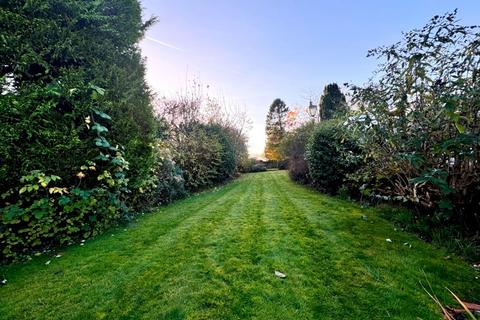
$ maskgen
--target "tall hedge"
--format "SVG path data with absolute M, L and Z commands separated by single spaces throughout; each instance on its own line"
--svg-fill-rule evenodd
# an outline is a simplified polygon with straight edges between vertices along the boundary
M 145 29 L 152 21 L 142 24 L 140 3 L 136 0 L 82 1 L 60 0 L 23 1 L 13 0 L 0 3 L 0 28 L 2 32 L 0 51 L 0 74 L 2 81 L 2 123 L 0 142 L 1 162 L 0 177 L 3 183 L 0 187 L 3 192 L 17 184 L 20 177 L 35 169 L 48 171 L 64 177 L 70 177 L 74 168 L 83 163 L 87 157 L 81 145 L 84 137 L 78 132 L 83 123 L 82 117 L 89 106 L 77 102 L 86 98 L 79 96 L 82 88 L 91 84 L 105 89 L 105 98 L 97 108 L 114 118 L 109 134 L 113 143 L 125 146 L 125 157 L 130 162 L 131 184 L 136 186 L 146 176 L 152 157 L 151 143 L 154 126 L 148 88 L 144 81 L 144 68 L 137 45 Z M 70 99 L 69 95 L 77 95 L 75 102 Z
M 152 149 L 154 126 L 149 94 L 144 78 L 144 69 L 137 43 L 153 20 L 142 23 L 140 3 L 134 0 L 75 1 L 69 0 L 7 0 L 0 2 L 0 141 L 0 248 L 3 260 L 34 249 L 73 241 L 77 238 L 91 236 L 126 215 L 125 199 L 137 193 L 149 177 L 154 159 Z

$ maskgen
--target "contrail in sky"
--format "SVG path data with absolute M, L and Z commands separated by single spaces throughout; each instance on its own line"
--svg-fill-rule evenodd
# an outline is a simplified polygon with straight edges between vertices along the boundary
M 185 51 L 175 46 L 170 44 L 153 38 L 148 36 L 145 36 L 146 39 L 157 43 L 165 47 L 180 51 L 184 52 L 182 51 Z

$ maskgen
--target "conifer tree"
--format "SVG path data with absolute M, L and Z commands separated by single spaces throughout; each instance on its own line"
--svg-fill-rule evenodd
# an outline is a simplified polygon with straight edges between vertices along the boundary
M 270 107 L 267 115 L 266 126 L 266 136 L 267 138 L 265 150 L 265 157 L 270 160 L 276 161 L 281 160 L 281 155 L 280 146 L 281 142 L 285 135 L 286 131 L 286 119 L 289 109 L 286 105 L 282 100 L 277 98 L 273 102 Z
M 341 91 L 339 87 L 336 83 L 326 85 L 325 87 L 319 103 L 321 112 L 320 116 L 321 120 L 327 120 L 331 119 L 348 112 L 348 107 L 345 96 Z

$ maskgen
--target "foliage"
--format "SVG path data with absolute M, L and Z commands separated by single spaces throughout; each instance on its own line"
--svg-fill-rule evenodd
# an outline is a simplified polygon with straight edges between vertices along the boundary
M 167 131 L 164 137 L 167 148 L 172 151 L 172 158 L 181 170 L 185 181 L 185 188 L 189 191 L 196 191 L 220 183 L 233 177 L 238 170 L 240 165 L 247 157 L 246 137 L 244 131 L 249 122 L 242 112 L 226 112 L 227 106 L 222 104 L 216 99 L 204 94 L 200 85 L 194 82 L 193 88 L 175 98 L 157 100 L 156 110 L 158 123 L 163 123 Z
M 270 160 L 276 161 L 281 160 L 280 145 L 283 138 L 285 136 L 287 123 L 287 115 L 289 110 L 285 103 L 280 99 L 276 98 L 273 102 L 269 108 L 266 121 L 266 135 L 267 139 L 265 149 L 265 157 Z
M 239 171 L 242 173 L 246 173 L 251 172 L 251 168 L 256 164 L 257 160 L 254 158 L 245 158 L 247 159 L 243 159 L 239 165 Z
M 245 173 L 251 173 L 267 171 L 268 169 L 267 165 L 268 163 L 261 160 L 258 160 L 254 158 L 250 158 L 243 161 L 240 166 L 240 172 Z
M 335 118 L 340 116 L 344 116 L 349 110 L 345 97 L 336 83 L 332 83 L 325 86 L 324 90 L 319 102 L 320 116 L 320 120 L 327 120 Z
M 156 190 L 153 194 L 157 196 L 158 202 L 157 204 L 162 204 L 169 203 L 175 200 L 185 197 L 188 193 L 185 188 L 183 174 L 183 172 L 179 166 L 175 162 L 172 158 L 165 157 L 160 160 L 157 170 L 156 168 L 156 176 L 158 180 Z
M 228 129 L 223 127 L 218 124 L 211 124 L 206 126 L 206 130 L 209 135 L 216 138 L 220 147 L 220 162 L 216 168 L 217 174 L 214 182 L 219 183 L 227 180 L 232 178 L 237 169 L 237 162 L 236 154 L 232 139 L 233 135 L 231 135 Z
M 344 135 L 345 129 L 343 123 L 338 120 L 328 120 L 320 123 L 315 129 L 306 146 L 306 156 L 312 185 L 321 191 L 332 194 L 336 194 L 343 184 L 347 183 L 347 176 L 356 171 L 362 162 L 362 158 L 360 150 L 353 139 L 350 139 Z
M 480 120 L 480 76 L 479 72 L 480 58 L 480 36 L 479 27 L 458 25 L 455 12 L 441 16 L 435 16 L 424 28 L 406 33 L 404 40 L 393 45 L 372 50 L 369 55 L 383 58 L 385 62 L 380 66 L 376 81 L 365 87 L 353 87 L 356 103 L 359 107 L 358 115 L 350 117 L 351 129 L 357 135 L 369 159 L 362 171 L 363 175 L 372 178 L 364 185 L 377 197 L 402 201 L 417 207 L 418 214 L 427 216 L 433 224 L 461 224 L 466 231 L 475 232 L 480 226 L 478 219 L 480 191 Z
M 265 164 L 261 163 L 257 163 L 252 166 L 249 172 L 254 173 L 258 172 L 262 172 L 267 171 L 267 166 Z
M 84 130 L 89 137 L 85 139 L 91 146 L 87 153 L 91 156 L 91 160 L 86 160 L 84 164 L 76 168 L 76 174 L 72 177 L 62 178 L 56 175 L 48 175 L 39 170 L 34 170 L 20 178 L 19 185 L 2 194 L 5 205 L 0 211 L 0 249 L 4 262 L 39 249 L 56 245 L 69 244 L 80 238 L 85 238 L 98 234 L 113 223 L 127 216 L 127 211 L 123 203 L 123 199 L 127 192 L 127 179 L 125 173 L 128 168 L 128 162 L 124 160 L 123 148 L 113 147 L 106 138 L 110 117 L 102 112 L 92 109 L 90 113 L 85 117 Z M 77 180 L 72 185 L 71 178 Z
M 288 160 L 289 177 L 293 180 L 303 184 L 311 183 L 309 173 L 308 164 L 305 158 L 306 146 L 314 129 L 314 122 L 310 121 L 305 123 L 293 131 L 292 132 L 288 132 L 282 142 L 281 149 L 283 157 Z
M 167 140 L 167 144 L 174 150 L 173 159 L 178 165 L 182 172 L 185 180 L 185 186 L 188 191 L 196 191 L 216 184 L 232 178 L 237 170 L 237 165 L 234 144 L 231 139 L 232 137 L 228 129 L 216 124 L 191 123 L 186 125 L 182 125 L 179 131 L 174 134 L 175 138 Z
M 84 163 L 88 158 L 77 129 L 83 122 L 82 115 L 89 109 L 88 102 L 89 93 L 82 89 L 90 82 L 99 87 L 106 88 L 102 104 L 97 106 L 99 110 L 108 114 L 115 120 L 109 130 L 109 136 L 114 145 L 125 145 L 125 159 L 130 162 L 130 185 L 135 193 L 137 184 L 141 184 L 148 174 L 153 160 L 152 147 L 153 120 L 149 93 L 144 81 L 144 69 L 137 44 L 147 27 L 153 23 L 154 18 L 142 23 L 140 3 L 136 0 L 98 1 L 49 0 L 43 1 L 7 1 L 0 3 L 0 27 L 2 31 L 2 45 L 0 49 L 0 73 L 2 128 L 0 144 L 0 178 L 3 182 L 2 192 L 17 185 L 20 177 L 32 170 L 55 173 L 63 178 L 71 175 L 71 169 Z
M 144 185 L 140 189 L 135 202 L 139 204 L 135 209 L 139 211 L 153 208 L 160 205 L 169 203 L 175 200 L 183 198 L 189 194 L 186 189 L 182 170 L 174 160 L 174 153 L 169 148 L 163 137 L 159 137 L 154 149 L 156 154 L 155 165 L 152 169 L 149 180 L 146 180 Z M 164 127 L 161 132 L 165 129 Z
M 210 186 L 217 180 L 218 173 L 217 169 L 221 166 L 222 147 L 218 139 L 207 131 L 207 126 L 202 124 L 192 123 L 185 128 L 181 139 L 181 143 L 173 147 L 176 152 L 175 160 L 183 170 L 186 188 L 190 191 L 196 191 L 202 188 Z
M 145 196 L 138 202 L 143 204 L 144 207 L 151 208 L 163 204 L 169 203 L 175 200 L 180 199 L 188 195 L 188 193 L 185 187 L 185 180 L 183 177 L 183 171 L 173 159 L 173 154 L 164 141 L 159 141 L 156 145 L 156 164 L 152 174 L 152 181 L 150 186 L 143 190 Z
M 470 237 L 466 236 L 462 226 L 452 224 L 448 225 L 440 225 L 436 223 L 427 215 L 418 215 L 412 210 L 408 208 L 382 204 L 377 206 L 383 217 L 393 222 L 399 230 L 400 229 L 417 234 L 420 238 L 425 240 L 456 254 L 463 257 L 467 260 L 477 262 L 480 256 L 480 246 L 474 241 Z
M 0 176 L 2 201 L 0 205 L 0 246 L 2 258 L 11 259 L 17 255 L 52 245 L 69 243 L 79 238 L 92 236 L 128 215 L 124 203 L 128 195 L 132 200 L 148 179 L 154 163 L 152 148 L 154 126 L 149 92 L 144 80 L 144 69 L 137 43 L 154 18 L 142 23 L 140 3 L 136 0 L 96 1 L 49 0 L 43 1 L 7 1 L 0 3 L 0 27 L 2 31 L 0 51 Z

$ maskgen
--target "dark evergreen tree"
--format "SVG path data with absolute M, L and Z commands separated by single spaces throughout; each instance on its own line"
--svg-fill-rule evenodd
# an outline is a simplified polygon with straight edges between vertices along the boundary
M 286 105 L 282 100 L 277 98 L 273 102 L 270 107 L 267 115 L 266 126 L 266 137 L 267 139 L 265 149 L 265 157 L 270 160 L 277 161 L 281 159 L 280 145 L 285 135 L 286 131 L 286 119 L 289 109 Z
M 333 83 L 326 86 L 325 87 L 319 103 L 320 109 L 320 116 L 321 120 L 326 120 L 331 119 L 348 112 L 348 106 L 346 102 L 346 98 L 336 83 Z

